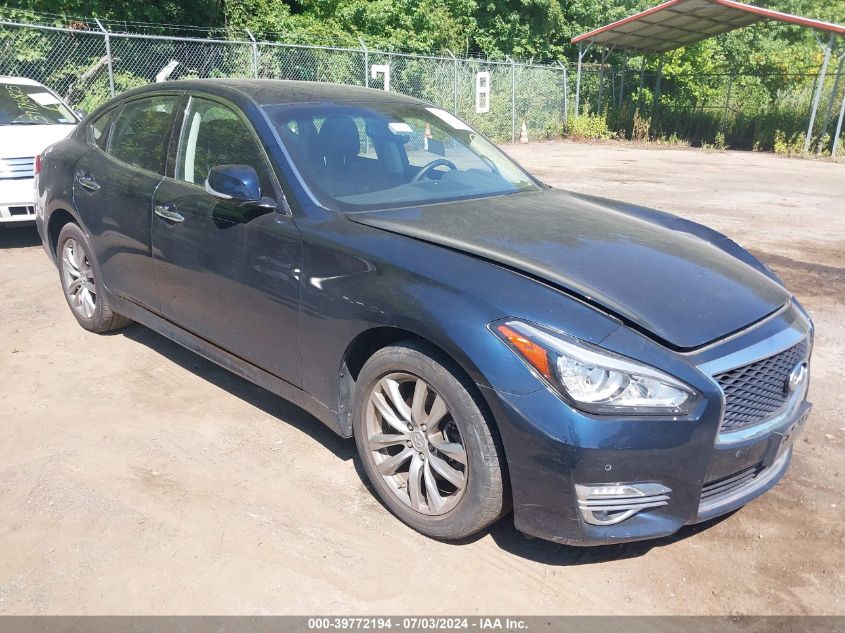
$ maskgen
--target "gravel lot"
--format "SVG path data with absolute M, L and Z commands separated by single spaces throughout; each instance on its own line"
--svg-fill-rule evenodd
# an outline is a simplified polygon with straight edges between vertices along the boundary
M 845 414 L 845 165 L 789 159 L 754 153 L 638 149 L 625 146 L 550 143 L 508 147 L 523 164 L 551 184 L 582 192 L 615 197 L 679 213 L 725 232 L 774 267 L 813 314 L 818 329 L 811 396 L 816 406 L 785 481 L 764 498 L 729 516 L 660 541 L 580 550 L 521 537 L 508 517 L 478 538 L 459 544 L 443 544 L 418 535 L 388 514 L 360 481 L 352 442 L 339 439 L 302 411 L 139 326 L 103 337 L 79 329 L 62 297 L 58 277 L 31 228 L 0 229 L 0 519 L 0 614 L 281 613 L 574 613 L 845 614 Z

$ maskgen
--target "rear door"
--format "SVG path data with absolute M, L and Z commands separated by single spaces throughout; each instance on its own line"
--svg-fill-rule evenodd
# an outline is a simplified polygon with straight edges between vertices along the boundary
M 299 279 L 301 248 L 299 231 L 288 213 L 222 201 L 207 193 L 204 184 L 211 167 L 232 164 L 252 166 L 259 175 L 262 195 L 282 201 L 281 190 L 254 128 L 235 105 L 209 97 L 192 96 L 187 104 L 176 148 L 173 172 L 161 182 L 154 195 L 153 250 L 162 313 L 165 317 L 189 331 L 294 384 L 301 385 L 301 361 L 299 347 Z
M 73 201 L 90 234 L 105 286 L 112 292 L 155 311 L 160 310 L 151 251 L 151 225 L 153 192 L 162 180 L 173 119 L 181 94 L 171 93 L 146 96 L 128 101 L 92 122 L 88 131 L 92 150 L 76 163 Z

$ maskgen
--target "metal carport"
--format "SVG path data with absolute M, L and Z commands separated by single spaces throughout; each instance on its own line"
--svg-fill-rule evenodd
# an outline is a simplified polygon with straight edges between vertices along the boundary
M 575 112 L 579 112 L 582 61 L 589 47 L 594 45 L 603 47 L 602 64 L 612 50 L 634 51 L 659 55 L 654 99 L 659 100 L 662 65 L 662 53 L 686 46 L 764 20 L 777 21 L 809 28 L 830 35 L 827 44 L 816 36 L 824 50 L 824 57 L 813 99 L 805 144 L 805 153 L 809 150 L 819 104 L 830 59 L 836 47 L 837 37 L 845 38 L 845 26 L 785 13 L 730 0 L 669 0 L 664 3 L 575 37 L 571 41 L 579 45 L 576 84 L 576 101 Z M 835 156 L 845 114 L 845 95 L 843 95 L 835 134 L 832 154 Z M 843 67 L 840 62 L 831 98 L 836 94 Z M 845 57 L 844 51 L 839 61 Z

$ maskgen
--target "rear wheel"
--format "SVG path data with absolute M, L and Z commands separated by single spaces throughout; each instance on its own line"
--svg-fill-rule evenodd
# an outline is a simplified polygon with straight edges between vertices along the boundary
M 436 538 L 455 539 L 474 534 L 499 518 L 504 507 L 503 452 L 486 418 L 472 394 L 472 385 L 463 379 L 448 359 L 435 350 L 411 342 L 378 350 L 360 371 L 356 386 L 354 430 L 356 442 L 365 472 L 382 501 L 403 521 L 418 531 Z
M 59 235 L 56 252 L 59 263 L 60 278 L 67 303 L 80 325 L 87 330 L 100 333 L 121 328 L 131 323 L 129 319 L 113 312 L 104 293 L 97 265 L 86 237 L 78 225 L 69 222 L 62 229 Z

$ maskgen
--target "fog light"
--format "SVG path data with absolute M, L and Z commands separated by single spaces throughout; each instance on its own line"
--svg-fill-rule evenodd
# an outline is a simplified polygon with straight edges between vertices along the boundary
M 667 505 L 671 491 L 668 487 L 655 483 L 575 485 L 579 508 L 583 519 L 588 524 L 605 526 L 618 524 L 630 518 L 641 511 Z

